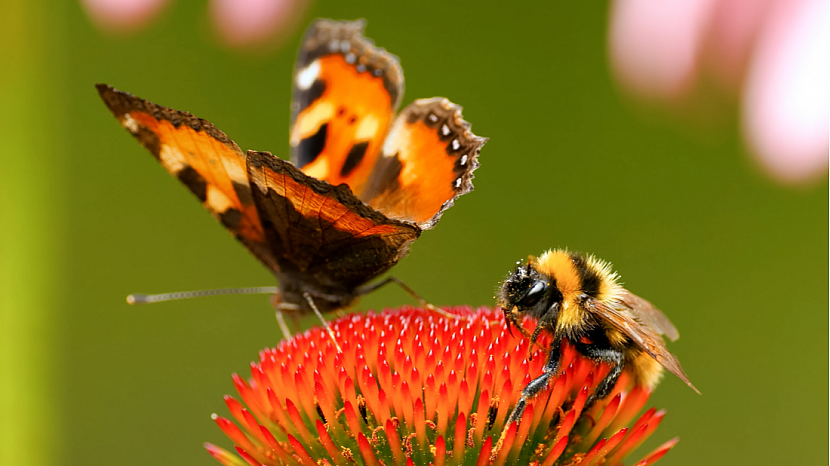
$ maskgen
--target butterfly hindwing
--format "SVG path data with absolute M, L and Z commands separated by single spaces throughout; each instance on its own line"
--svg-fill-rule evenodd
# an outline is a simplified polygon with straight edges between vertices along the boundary
M 360 198 L 379 211 L 390 217 L 416 223 L 421 229 L 430 229 L 436 224 L 445 210 L 453 205 L 454 200 L 473 189 L 472 180 L 474 171 L 479 165 L 477 158 L 482 147 L 488 139 L 476 136 L 470 130 L 470 124 L 461 118 L 461 107 L 441 98 L 417 100 L 405 108 L 395 120 L 369 178 L 359 194 Z
M 290 133 L 291 161 L 307 174 L 335 185 L 346 183 L 357 193 L 368 176 L 380 151 L 403 93 L 403 73 L 396 57 L 377 47 L 362 34 L 364 22 L 318 20 L 307 30 L 299 51 L 294 77 L 294 92 Z
M 332 295 L 347 295 L 366 280 L 385 271 L 407 254 L 409 245 L 421 234 L 417 226 L 387 218 L 361 202 L 346 185 L 335 186 L 308 176 L 291 164 L 265 152 L 248 151 L 248 171 L 253 190 L 253 197 L 265 230 L 268 242 L 279 263 L 282 275 L 302 274 L 304 285 L 312 287 L 317 291 L 328 288 Z

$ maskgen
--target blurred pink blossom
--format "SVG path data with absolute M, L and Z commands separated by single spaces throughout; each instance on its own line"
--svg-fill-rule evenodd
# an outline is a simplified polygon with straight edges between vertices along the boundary
M 289 21 L 294 18 L 293 11 L 299 2 L 292 0 L 210 0 L 210 10 L 213 23 L 220 35 L 227 44 L 233 46 L 240 46 L 253 45 L 265 42 L 285 27 L 290 26 Z
M 664 101 L 677 105 L 687 102 L 704 88 L 703 84 L 713 82 L 741 99 L 743 133 L 749 148 L 768 172 L 781 181 L 793 183 L 824 177 L 827 172 L 830 119 L 830 41 L 827 0 L 617 0 L 612 4 L 609 41 L 612 66 L 622 84 L 632 92 L 646 99 Z
M 163 10 L 167 0 L 81 0 L 82 5 L 92 20 L 97 26 L 110 32 L 123 33 L 130 33 L 142 29 Z
M 308 0 L 209 0 L 210 17 L 214 27 L 223 43 L 232 47 L 254 47 L 269 43 L 294 31 L 299 22 L 295 20 L 304 10 Z M 138 31 L 149 24 L 151 20 L 161 13 L 168 0 L 81 0 L 82 5 L 97 26 L 107 31 L 119 33 L 130 33 Z

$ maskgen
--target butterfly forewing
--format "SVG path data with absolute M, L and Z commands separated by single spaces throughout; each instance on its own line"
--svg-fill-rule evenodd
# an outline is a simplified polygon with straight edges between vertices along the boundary
M 335 185 L 346 182 L 356 192 L 360 190 L 376 160 L 403 93 L 403 74 L 396 57 L 375 46 L 372 41 L 362 36 L 363 21 L 337 22 L 319 19 L 307 31 L 299 52 L 294 77 L 294 96 L 292 104 L 292 122 L 290 134 L 291 160 L 307 174 Z
M 257 257 L 270 268 L 276 267 L 274 260 L 265 244 L 265 235 L 252 199 L 247 177 L 245 155 L 235 143 L 209 122 L 187 113 L 158 105 L 117 90 L 105 84 L 98 84 L 97 88 L 104 102 L 119 121 L 160 163 L 171 174 L 185 184 L 208 210 Z

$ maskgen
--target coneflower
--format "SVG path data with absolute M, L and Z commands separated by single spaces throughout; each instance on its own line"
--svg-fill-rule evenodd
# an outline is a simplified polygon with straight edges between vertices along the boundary
M 213 415 L 215 422 L 234 443 L 237 455 L 211 444 L 205 445 L 209 453 L 226 466 L 269 465 L 403 465 L 412 464 L 455 465 L 552 464 L 614 466 L 624 459 L 654 432 L 666 413 L 651 408 L 634 421 L 651 394 L 641 387 L 631 387 L 627 377 L 622 377 L 612 393 L 583 413 L 584 402 L 609 368 L 579 356 L 570 346 L 563 349 L 562 372 L 528 405 L 519 424 L 504 425 L 524 386 L 542 372 L 548 342 L 542 337 L 539 346 L 529 353 L 528 340 L 507 331 L 500 309 L 457 307 L 445 310 L 459 317 L 452 319 L 418 308 L 405 307 L 380 313 L 352 314 L 330 322 L 342 352 L 338 352 L 327 332 L 317 327 L 260 353 L 259 363 L 251 363 L 252 378 L 232 377 L 241 402 L 228 395 L 224 398 L 233 419 Z M 677 443 L 674 438 L 647 455 L 637 465 L 652 465 Z

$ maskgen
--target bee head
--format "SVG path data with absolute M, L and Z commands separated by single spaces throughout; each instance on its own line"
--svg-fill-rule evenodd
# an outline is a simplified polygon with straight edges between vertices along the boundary
M 531 262 L 524 264 L 519 264 L 515 270 L 507 276 L 499 291 L 499 304 L 502 308 L 508 323 L 517 323 L 519 318 L 526 314 L 538 319 L 553 308 L 562 298 L 552 277 L 548 277 L 538 271 Z

